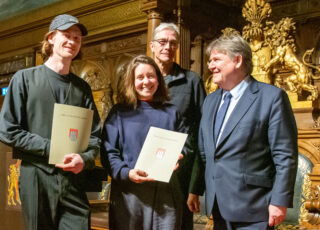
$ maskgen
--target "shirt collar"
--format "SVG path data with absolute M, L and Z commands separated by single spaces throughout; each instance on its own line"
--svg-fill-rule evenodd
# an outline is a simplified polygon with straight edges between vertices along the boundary
M 231 94 L 233 99 L 237 100 L 244 92 L 249 84 L 249 83 L 251 80 L 250 76 L 246 76 L 240 83 L 231 90 L 229 91 Z M 227 91 L 224 91 L 223 93 L 223 97 L 224 95 Z

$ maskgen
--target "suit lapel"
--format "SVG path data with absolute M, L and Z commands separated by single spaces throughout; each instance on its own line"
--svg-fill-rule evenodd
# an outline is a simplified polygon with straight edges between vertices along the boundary
M 248 86 L 248 87 L 243 94 L 240 99 L 233 111 L 228 120 L 221 136 L 217 147 L 221 145 L 230 134 L 238 123 L 246 113 L 256 99 L 258 95 L 256 92 L 258 92 L 258 90 L 257 81 L 252 78 L 251 77 L 251 81 Z
M 214 150 L 215 152 L 216 145 L 215 147 L 214 131 L 213 133 L 214 127 L 214 126 L 216 115 L 217 112 L 221 101 L 222 93 L 223 91 L 220 89 L 219 89 L 215 92 L 215 96 L 211 101 L 212 105 L 208 107 L 212 109 L 209 112 L 209 124 L 208 122 L 209 128 L 209 134 L 211 139 L 212 137 L 212 141 Z

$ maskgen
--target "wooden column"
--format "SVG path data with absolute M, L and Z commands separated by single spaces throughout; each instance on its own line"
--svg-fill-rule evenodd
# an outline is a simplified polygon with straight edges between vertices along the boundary
M 203 76 L 203 67 L 202 69 L 203 63 L 203 39 L 201 35 L 198 35 L 191 44 L 190 57 L 192 61 L 190 68 L 193 71 L 199 74 L 199 76 Z
M 157 12 L 159 11 L 154 10 L 150 10 L 149 12 L 148 10 L 148 27 L 147 44 L 147 55 L 153 58 L 153 54 L 150 48 L 150 43 L 152 40 L 152 36 L 153 32 L 155 29 L 161 22 L 163 18 L 161 14 L 161 13 Z
M 190 1 L 188 0 L 178 0 L 177 3 L 178 8 L 177 11 L 178 22 L 177 23 L 179 28 L 180 36 L 180 45 L 177 51 L 176 57 L 176 61 L 181 67 L 186 69 L 190 69 L 190 47 L 191 43 L 190 36 L 190 29 L 184 21 L 183 19 L 184 13 L 182 9 L 188 9 L 190 6 Z
M 177 62 L 181 67 L 186 69 L 190 69 L 190 43 L 191 45 L 190 38 L 190 32 L 189 28 L 182 26 L 180 28 L 180 35 L 181 39 L 180 44 L 180 48 L 178 49 Z
M 163 15 L 171 12 L 175 9 L 176 5 L 176 0 L 140 0 L 140 10 L 143 12 L 147 13 L 148 17 L 148 21 L 147 50 L 147 55 L 153 58 L 153 55 L 150 48 L 150 43 L 152 38 L 152 34 L 155 28 L 160 24 L 163 19 Z

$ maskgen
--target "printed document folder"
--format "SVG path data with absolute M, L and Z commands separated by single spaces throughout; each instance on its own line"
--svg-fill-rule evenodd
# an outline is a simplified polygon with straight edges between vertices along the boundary
M 83 108 L 79 107 L 56 103 L 54 106 L 54 110 L 52 126 L 51 141 L 49 160 L 49 164 L 59 164 L 63 163 L 64 156 L 71 153 L 82 153 L 87 149 L 91 132 L 92 123 L 93 115 L 93 110 Z
M 187 134 L 172 131 L 154 127 L 150 127 L 148 134 L 142 148 L 138 159 L 135 166 L 135 169 L 139 169 L 147 172 L 149 178 L 152 178 L 158 181 L 169 182 L 175 166 L 178 160 L 179 155 L 182 150 L 187 137 Z

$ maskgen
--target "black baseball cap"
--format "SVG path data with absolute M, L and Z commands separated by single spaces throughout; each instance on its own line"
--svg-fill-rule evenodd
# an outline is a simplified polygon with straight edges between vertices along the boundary
M 75 25 L 77 25 L 81 31 L 83 37 L 84 36 L 88 34 L 86 27 L 82 24 L 79 21 L 76 17 L 67 14 L 63 14 L 55 17 L 52 21 L 49 28 L 49 31 L 58 30 L 62 31 L 66 30 L 72 26 Z

